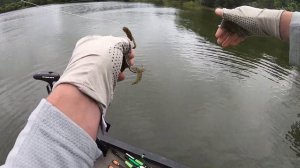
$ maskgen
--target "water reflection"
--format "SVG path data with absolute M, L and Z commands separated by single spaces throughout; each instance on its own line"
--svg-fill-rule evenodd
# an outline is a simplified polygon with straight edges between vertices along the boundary
M 141 8 L 145 7 L 149 7 L 153 6 L 151 4 L 147 4 L 141 3 L 142 4 L 132 3 L 123 3 L 107 2 L 104 2 L 100 3 L 95 3 L 92 5 L 88 4 L 90 3 L 82 4 L 70 4 L 65 5 L 60 9 L 63 13 L 76 14 L 80 15 L 81 14 L 86 14 L 100 12 L 106 12 L 104 11 L 110 12 L 114 10 L 124 10 L 132 8 L 137 8 L 137 7 Z

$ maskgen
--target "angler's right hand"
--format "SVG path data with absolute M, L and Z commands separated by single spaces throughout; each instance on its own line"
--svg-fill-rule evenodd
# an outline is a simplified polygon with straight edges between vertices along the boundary
M 283 10 L 260 9 L 247 6 L 242 6 L 234 9 L 221 9 L 219 8 L 215 10 L 217 15 L 223 18 L 222 23 L 216 33 L 217 42 L 224 47 L 233 46 L 238 44 L 242 41 L 249 36 L 273 36 L 281 39 L 280 30 L 280 20 Z M 233 21 L 233 24 L 229 23 Z
M 215 35 L 217 39 L 217 43 L 223 47 L 224 48 L 232 46 L 232 47 L 237 45 L 239 44 L 247 38 L 245 37 L 241 37 L 236 34 L 232 34 L 221 28 L 218 28 L 218 29 Z
M 246 39 L 246 37 L 239 36 L 237 33 L 233 33 L 229 32 L 224 28 L 219 25 L 219 26 L 215 34 L 215 36 L 217 39 L 217 43 L 223 47 L 225 48 L 231 46 L 235 46 L 237 45 Z M 223 17 L 223 9 L 217 8 L 215 11 L 215 12 L 218 16 Z

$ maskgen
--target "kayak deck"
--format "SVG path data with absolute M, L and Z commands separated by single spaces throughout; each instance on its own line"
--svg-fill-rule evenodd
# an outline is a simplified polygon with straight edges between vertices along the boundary
M 122 167 L 127 167 L 122 159 L 121 159 L 115 155 L 113 154 L 111 149 L 109 149 L 106 156 L 104 158 L 103 156 L 98 159 L 95 163 L 95 168 L 108 168 L 109 166 L 110 165 L 116 168 L 119 167 L 124 166 Z M 147 162 L 147 164 L 146 162 L 147 167 L 156 168 L 160 168 L 160 166 Z M 125 159 L 124 156 L 125 154 L 122 152 L 118 151 L 117 153 L 124 159 Z M 122 166 L 118 166 L 114 164 L 113 164 L 113 160 L 119 161 L 117 162 Z M 116 150 L 115 147 L 113 150 L 117 151 Z
M 143 162 L 147 167 L 156 168 L 187 168 L 187 166 L 178 163 L 174 161 L 158 155 L 130 145 L 118 140 L 106 135 L 105 136 L 101 135 L 100 141 L 101 141 L 108 147 L 108 151 L 105 157 L 101 156 L 95 163 L 95 168 L 108 168 L 109 165 L 113 166 L 114 168 L 118 168 L 118 166 L 113 164 L 112 162 L 113 160 L 117 160 L 123 167 L 127 168 L 129 166 L 126 166 L 123 159 L 125 159 L 125 153 L 127 153 L 131 155 L 135 158 Z M 120 157 L 116 156 L 113 152 L 116 152 Z M 144 154 L 144 158 L 140 157 Z

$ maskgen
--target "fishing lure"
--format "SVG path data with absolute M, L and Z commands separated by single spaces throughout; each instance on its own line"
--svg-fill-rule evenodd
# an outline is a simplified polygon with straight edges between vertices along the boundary
M 144 68 L 142 64 L 141 68 L 135 67 L 137 66 L 132 66 L 131 68 L 137 75 L 136 74 L 136 79 L 132 84 L 132 85 L 136 84 L 140 82 L 142 78 L 142 73 L 143 73 L 145 69 Z
M 143 66 L 144 65 L 140 66 L 142 67 L 140 68 L 136 66 L 131 66 L 128 61 L 129 61 L 129 56 L 127 55 L 126 54 L 123 60 L 123 64 L 121 70 L 122 71 L 126 68 L 128 67 L 131 72 L 136 73 L 136 80 L 131 84 L 134 85 L 140 82 L 142 78 L 142 74 L 145 70 Z M 133 43 L 134 44 L 133 49 L 137 48 L 136 47 L 136 43 L 134 38 L 133 37 L 131 32 L 127 27 L 123 27 L 123 30 L 127 36 Z

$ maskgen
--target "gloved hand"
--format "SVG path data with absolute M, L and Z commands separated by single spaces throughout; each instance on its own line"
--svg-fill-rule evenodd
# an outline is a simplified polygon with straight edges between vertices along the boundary
M 220 27 L 224 27 L 226 29 L 225 25 L 230 26 L 230 23 L 226 25 L 226 21 L 231 21 L 245 30 L 246 31 L 241 34 L 259 36 L 272 36 L 276 37 L 280 39 L 280 31 L 279 27 L 281 14 L 282 14 L 283 10 L 281 10 L 261 9 L 247 6 L 243 6 L 233 9 L 223 9 L 223 22 Z M 235 33 L 242 33 L 240 32 L 232 32 Z
M 246 37 L 253 35 L 260 36 L 274 36 L 280 39 L 280 31 L 279 27 L 281 15 L 283 12 L 283 10 L 260 9 L 246 6 L 242 6 L 234 9 L 223 9 L 217 8 L 215 11 L 217 15 L 223 18 L 222 22 L 217 31 L 215 35 L 217 39 L 217 43 L 225 47 L 238 45 L 238 44 L 246 39 Z
M 114 91 L 120 72 L 124 55 L 130 54 L 133 45 L 130 40 L 126 37 L 98 36 L 88 36 L 79 40 L 77 43 L 72 56 L 65 70 L 60 79 L 54 86 L 55 87 L 62 83 L 66 83 L 71 84 L 75 86 L 82 92 L 90 97 L 96 101 L 101 109 L 102 113 L 102 117 L 104 118 L 107 108 L 113 98 Z

